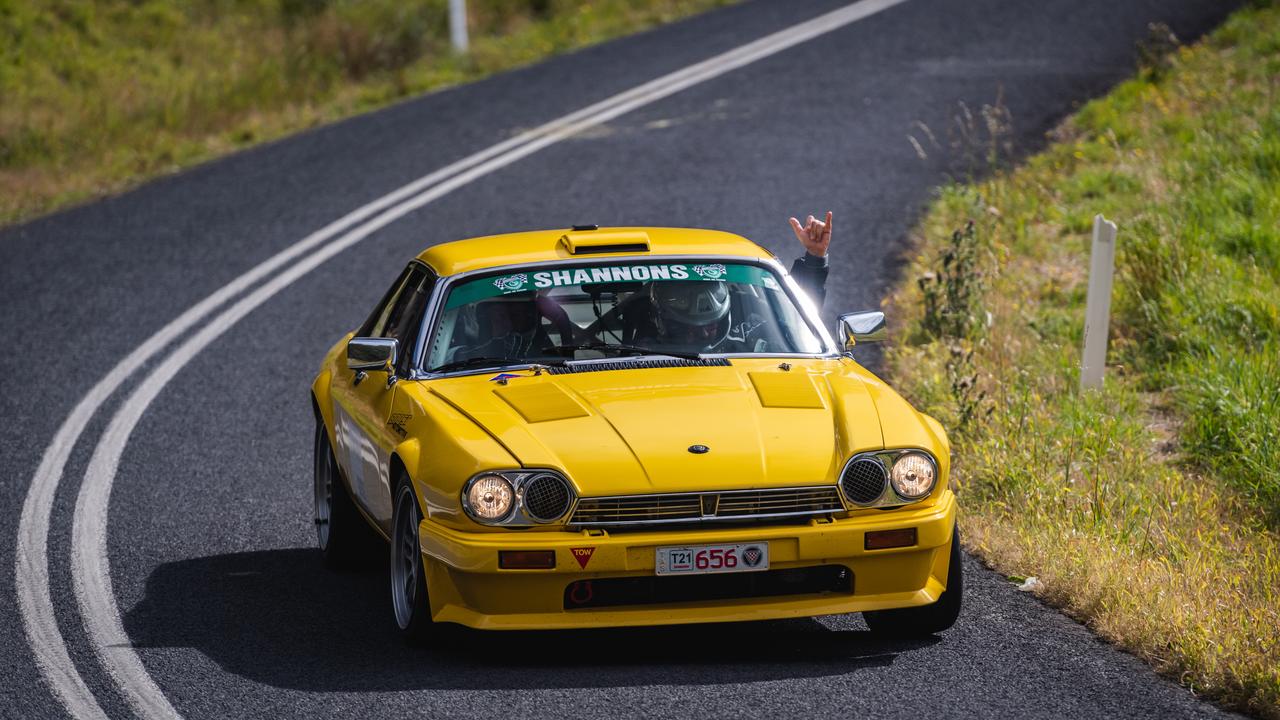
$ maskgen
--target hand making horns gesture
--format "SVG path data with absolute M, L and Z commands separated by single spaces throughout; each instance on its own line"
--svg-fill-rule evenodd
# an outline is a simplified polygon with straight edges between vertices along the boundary
M 825 218 L 825 222 L 817 220 L 813 215 L 809 215 L 803 226 L 797 218 L 791 216 L 790 224 L 797 238 L 805 248 L 808 253 L 817 257 L 825 257 L 831 240 L 833 215 L 831 211 L 827 211 Z

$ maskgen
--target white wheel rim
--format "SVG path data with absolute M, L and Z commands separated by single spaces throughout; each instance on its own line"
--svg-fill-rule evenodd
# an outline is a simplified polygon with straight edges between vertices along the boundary
M 319 547 L 323 550 L 327 548 L 329 542 L 332 511 L 333 479 L 334 481 L 333 462 L 321 428 L 317 433 L 315 448 L 314 488 L 314 519 Z
M 419 589 L 421 565 L 418 556 L 418 541 L 417 537 L 418 511 L 412 492 L 404 486 L 398 495 L 395 511 L 395 524 L 391 552 L 391 592 L 397 623 L 401 629 L 407 629 L 412 621 L 417 593 Z

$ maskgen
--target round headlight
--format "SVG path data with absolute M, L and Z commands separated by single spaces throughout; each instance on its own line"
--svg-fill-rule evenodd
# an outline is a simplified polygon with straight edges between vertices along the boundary
M 923 498 L 933 489 L 936 478 L 936 468 L 931 458 L 921 452 L 911 452 L 902 455 L 895 460 L 890 473 L 891 483 L 895 492 L 904 499 L 913 500 Z
M 481 521 L 499 521 L 506 517 L 513 507 L 514 491 L 510 482 L 502 476 L 494 474 L 486 474 L 475 478 L 467 491 L 467 506 L 474 518 Z

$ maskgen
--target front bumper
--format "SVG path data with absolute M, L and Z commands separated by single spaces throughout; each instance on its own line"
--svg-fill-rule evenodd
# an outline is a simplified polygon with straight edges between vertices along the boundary
M 946 489 L 936 503 L 924 508 L 889 511 L 836 520 L 816 520 L 804 525 L 685 529 L 676 531 L 605 533 L 601 531 L 501 533 L 466 533 L 424 519 L 419 531 L 434 620 L 484 629 L 549 629 L 674 624 L 792 618 L 924 605 L 936 601 L 945 588 L 956 508 L 955 496 Z M 565 590 L 573 581 L 653 576 L 657 546 L 768 542 L 771 570 L 836 565 L 847 567 L 853 574 L 852 591 L 723 599 L 566 610 Z M 557 567 L 547 570 L 510 570 L 497 567 L 499 550 L 554 550 Z M 917 545 L 883 550 L 864 550 L 866 532 L 916 527 Z M 593 548 L 584 568 L 573 551 Z

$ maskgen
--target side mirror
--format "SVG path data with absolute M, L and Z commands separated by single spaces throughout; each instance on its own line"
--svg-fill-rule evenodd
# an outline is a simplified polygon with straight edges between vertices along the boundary
M 845 351 L 851 350 L 858 343 L 870 343 L 881 342 L 887 337 L 887 333 L 884 313 L 877 311 L 866 311 L 862 312 L 842 314 L 839 318 L 839 334 L 842 338 Z
M 394 373 L 394 367 L 397 359 L 398 343 L 396 339 L 386 338 L 354 337 L 348 343 L 346 351 L 348 368 L 359 373 L 371 371 L 385 371 L 390 374 Z

